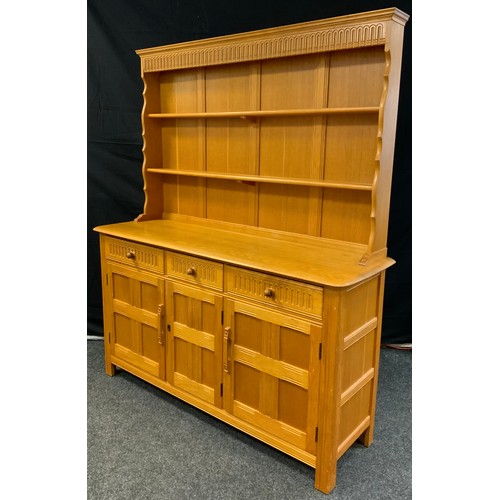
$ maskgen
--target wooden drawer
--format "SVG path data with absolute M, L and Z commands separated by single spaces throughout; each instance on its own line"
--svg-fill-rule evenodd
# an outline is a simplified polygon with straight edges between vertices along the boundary
M 223 289 L 223 265 L 219 263 L 186 255 L 173 252 L 167 252 L 167 275 L 172 278 L 175 278 L 183 281 L 208 287 L 219 290 Z
M 158 248 L 129 241 L 110 237 L 105 237 L 105 252 L 106 258 L 118 262 L 124 263 L 137 268 L 164 274 L 164 251 Z
M 322 318 L 323 288 L 312 285 L 287 279 L 230 266 L 225 266 L 225 290 L 228 295 L 250 299 L 259 303 L 318 319 Z

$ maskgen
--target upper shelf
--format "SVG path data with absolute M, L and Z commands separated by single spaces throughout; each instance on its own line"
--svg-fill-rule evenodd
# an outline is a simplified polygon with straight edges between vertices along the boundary
M 281 116 L 312 116 L 319 115 L 344 114 L 378 113 L 381 108 L 377 107 L 355 107 L 333 108 L 320 108 L 298 109 L 273 110 L 237 111 L 203 112 L 173 113 L 151 113 L 147 115 L 148 117 L 162 119 L 197 118 L 203 119 L 208 118 L 253 118 Z

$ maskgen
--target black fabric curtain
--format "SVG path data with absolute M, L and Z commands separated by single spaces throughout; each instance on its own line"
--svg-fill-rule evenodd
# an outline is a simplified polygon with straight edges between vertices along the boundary
M 136 49 L 176 43 L 390 7 L 397 7 L 411 15 L 411 1 L 352 1 L 242 0 L 142 0 L 88 0 L 88 177 L 87 183 L 88 203 L 88 265 L 88 335 L 103 335 L 102 310 L 98 235 L 91 229 L 98 225 L 131 220 L 141 213 L 144 201 L 143 182 L 141 173 L 142 159 L 141 115 L 143 83 L 140 77 L 140 64 Z M 389 255 L 398 263 L 387 271 L 382 339 L 384 343 L 411 343 L 411 54 L 411 17 L 406 25 L 397 134 L 395 153 L 388 241 Z

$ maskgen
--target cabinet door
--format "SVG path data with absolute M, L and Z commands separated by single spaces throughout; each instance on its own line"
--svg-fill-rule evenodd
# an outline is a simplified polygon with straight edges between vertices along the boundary
M 319 365 L 321 328 L 303 320 L 293 318 L 287 315 L 237 301 L 225 300 L 226 318 L 223 347 L 224 385 L 224 406 L 228 412 L 314 455 L 316 448 L 316 430 L 317 422 Z
M 111 321 L 111 355 L 161 379 L 165 380 L 164 323 L 164 281 L 161 277 L 142 271 L 112 263 L 108 263 L 108 287 Z
M 169 383 L 201 399 L 217 406 L 221 407 L 221 394 L 222 372 L 221 360 L 222 348 L 222 297 L 213 293 L 197 288 L 174 282 L 167 282 L 168 301 L 167 314 L 167 336 L 168 340 L 167 349 L 167 379 Z

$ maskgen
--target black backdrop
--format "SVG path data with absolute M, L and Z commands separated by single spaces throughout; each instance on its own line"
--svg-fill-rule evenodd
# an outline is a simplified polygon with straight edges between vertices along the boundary
M 103 335 L 98 234 L 91 229 L 98 225 L 132 220 L 142 211 L 143 203 L 141 115 L 143 85 L 140 75 L 140 61 L 134 50 L 150 47 L 259 29 L 396 6 L 411 15 L 411 1 L 263 0 L 88 0 L 88 129 L 87 216 L 88 236 L 87 240 L 88 334 Z M 382 339 L 384 343 L 411 343 L 411 31 L 412 21 L 411 17 L 405 28 L 401 85 L 388 238 L 388 253 L 397 263 L 387 271 Z

